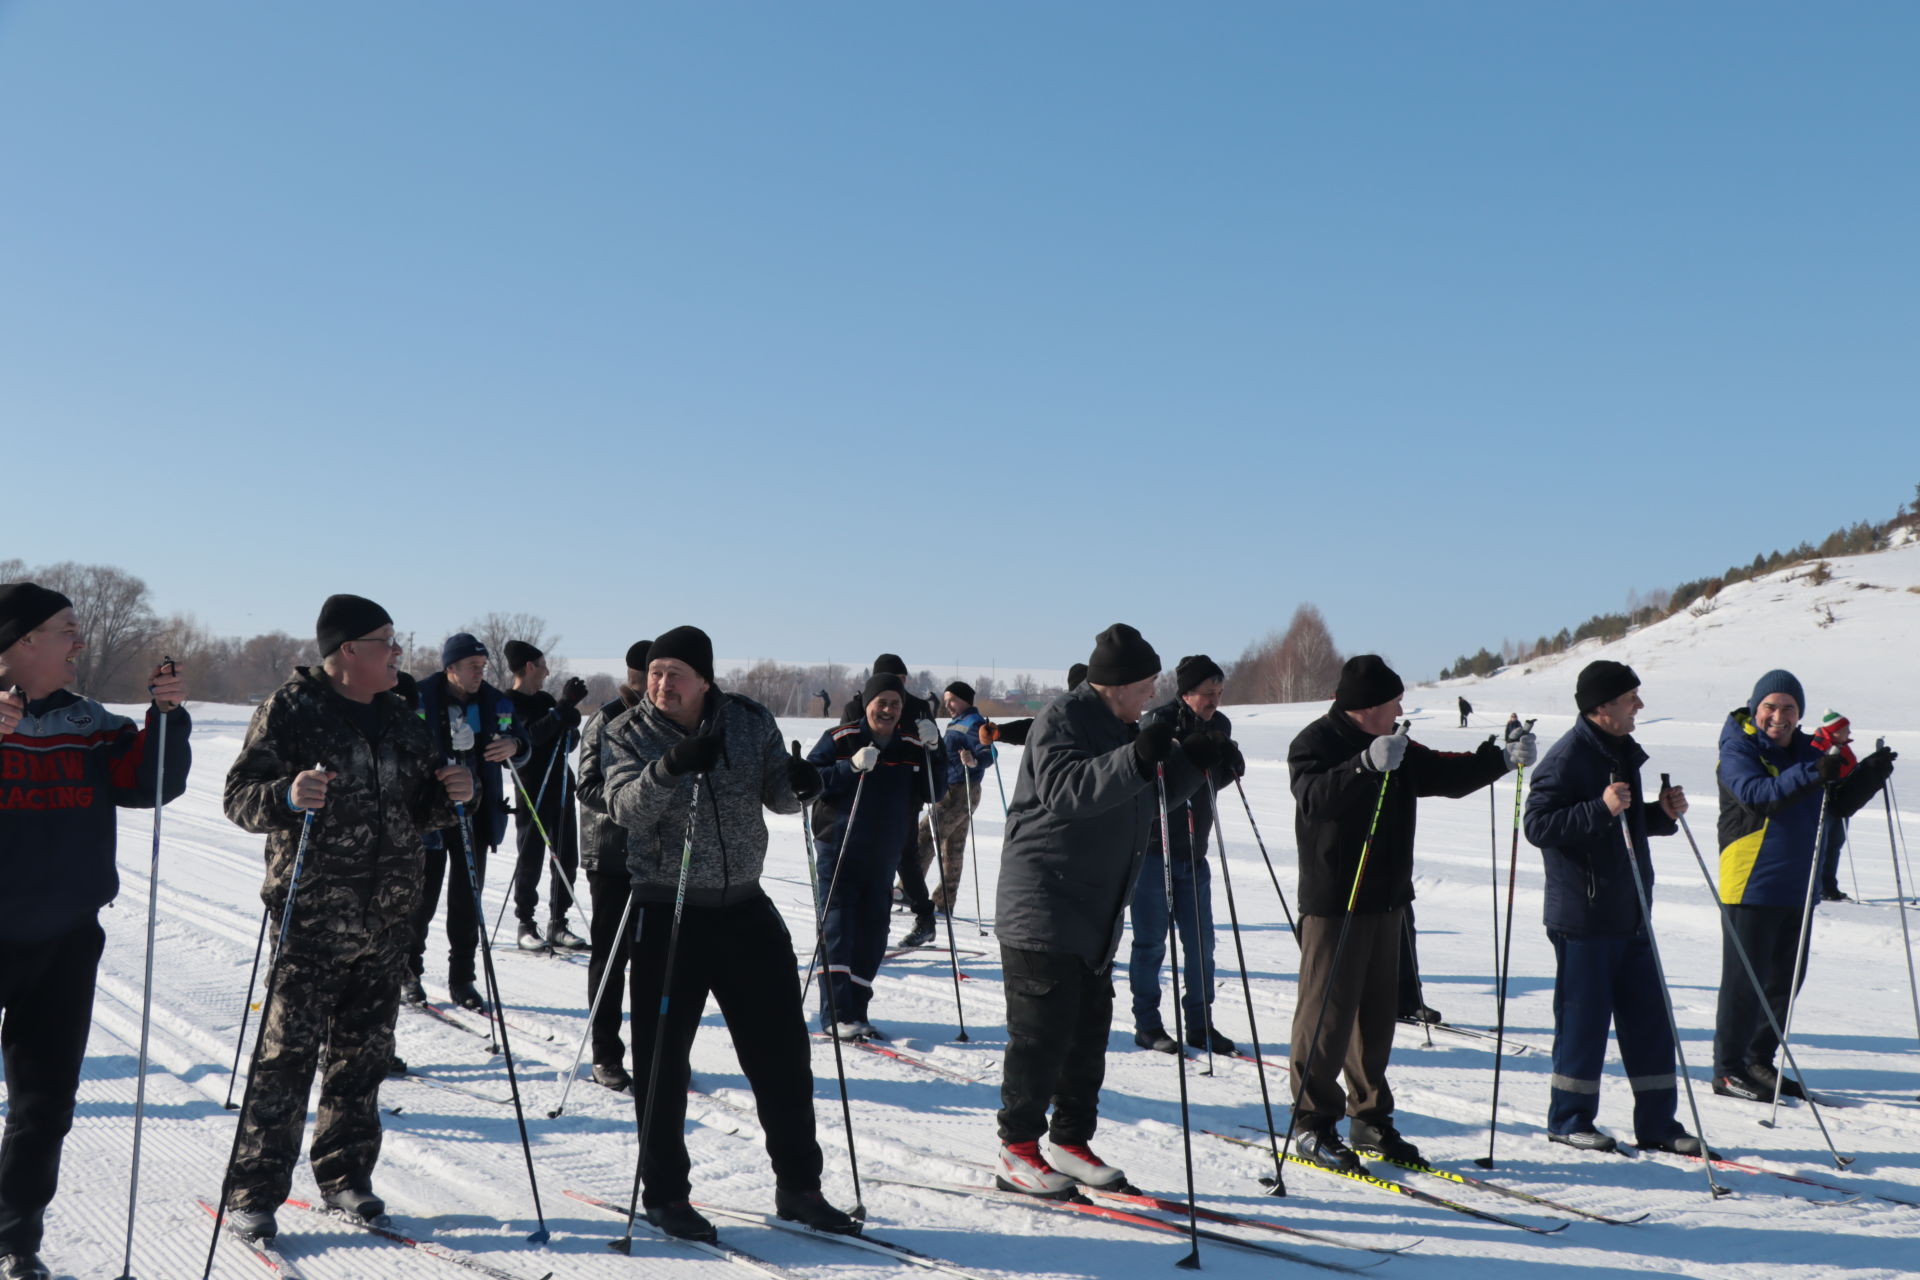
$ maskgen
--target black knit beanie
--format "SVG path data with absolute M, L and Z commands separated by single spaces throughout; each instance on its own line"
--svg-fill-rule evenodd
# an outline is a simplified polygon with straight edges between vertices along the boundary
M 502 648 L 510 671 L 519 672 L 529 664 L 544 657 L 543 651 L 530 643 L 517 640 L 509 640 Z
M 1363 710 L 1385 704 L 1404 693 L 1404 682 L 1379 656 L 1369 654 L 1352 657 L 1343 665 L 1333 704 L 1334 710 Z
M 945 688 L 944 692 L 953 694 L 971 706 L 976 700 L 976 695 L 973 686 L 963 681 L 955 681 Z
M 1158 654 L 1133 626 L 1122 623 L 1115 623 L 1097 635 L 1095 647 L 1087 665 L 1087 680 L 1094 684 L 1112 687 L 1135 683 L 1158 674 L 1163 668 Z
M 1191 655 L 1182 658 L 1176 666 L 1176 690 L 1179 695 L 1185 695 L 1210 679 L 1224 679 L 1224 671 L 1207 655 Z
M 692 626 L 680 626 L 663 633 L 654 639 L 649 650 L 649 660 L 673 659 L 683 662 L 708 683 L 713 682 L 713 656 L 711 640 L 704 631 Z
M 872 674 L 891 673 L 904 678 L 908 675 L 908 670 L 903 660 L 897 655 L 889 653 L 883 653 L 875 659 L 871 669 Z
M 625 655 L 625 661 L 628 669 L 642 672 L 646 671 L 650 657 L 651 641 L 641 640 L 630 646 Z
M 462 632 L 449 636 L 443 643 L 441 655 L 441 666 L 443 670 L 462 660 L 473 657 L 490 657 L 484 644 L 470 633 Z
M 13 646 L 20 638 L 33 631 L 63 609 L 71 607 L 71 601 L 61 593 L 29 582 L 0 584 L 0 653 Z
M 1068 670 L 1066 680 L 1066 687 L 1070 690 L 1084 681 L 1087 677 L 1088 667 L 1086 663 L 1074 663 Z
M 891 691 L 900 694 L 904 708 L 906 692 L 904 683 L 898 675 L 890 672 L 877 672 L 869 677 L 862 689 L 861 704 L 864 709 L 876 697 L 885 692 Z
M 334 594 L 323 603 L 316 625 L 316 644 L 323 659 L 338 650 L 343 643 L 361 638 L 379 627 L 392 624 L 392 619 L 384 608 L 369 599 L 351 594 Z
M 1631 667 L 1625 664 L 1608 660 L 1595 660 L 1582 669 L 1577 678 L 1576 689 L 1576 705 L 1580 714 L 1584 715 L 1638 687 L 1641 681 Z

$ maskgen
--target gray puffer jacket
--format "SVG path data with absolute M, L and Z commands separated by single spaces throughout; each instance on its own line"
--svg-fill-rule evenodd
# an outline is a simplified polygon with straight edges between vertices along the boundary
M 699 906 L 725 906 L 758 897 L 768 838 L 763 809 L 795 814 L 801 807 L 787 778 L 787 753 L 773 714 L 753 700 L 714 689 L 709 694 L 702 722 L 716 725 L 725 742 L 721 760 L 712 772 L 699 778 L 697 813 L 693 816 L 686 902 Z M 644 699 L 606 725 L 599 749 L 607 813 L 627 831 L 627 861 L 634 892 L 641 903 L 674 901 L 695 787 L 695 776 L 669 776 L 659 763 L 669 749 L 692 735 Z
M 1097 973 L 1110 968 L 1120 940 L 1122 918 L 1159 808 L 1154 778 L 1142 776 L 1132 746 L 1138 730 L 1112 714 L 1091 684 L 1084 683 L 1054 699 L 1035 719 L 1026 742 L 1008 820 L 996 905 L 996 931 L 1003 944 L 1017 949 L 1075 955 Z M 1176 746 L 1166 765 L 1169 806 L 1185 802 L 1203 782 L 1202 774 Z

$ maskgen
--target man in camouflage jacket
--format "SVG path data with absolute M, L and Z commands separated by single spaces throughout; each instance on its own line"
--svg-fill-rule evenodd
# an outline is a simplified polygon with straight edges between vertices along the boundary
M 422 832 L 456 824 L 454 805 L 473 796 L 471 775 L 461 767 L 441 767 L 425 726 L 391 690 L 398 653 L 390 618 L 379 605 L 355 596 L 333 596 L 324 605 L 317 630 L 324 666 L 301 669 L 257 709 L 226 782 L 224 808 L 231 821 L 268 839 L 262 896 L 277 928 L 292 901 L 284 949 L 275 959 L 273 995 L 255 1052 L 235 1161 L 229 1173 L 229 1205 L 236 1227 L 271 1236 L 273 1212 L 289 1193 L 315 1067 L 321 1067 L 322 1086 L 310 1156 L 316 1180 L 330 1203 L 372 1217 L 370 1178 L 382 1142 L 376 1093 L 392 1057 L 399 992 L 412 940 L 410 917 L 422 894 Z M 301 835 L 309 813 L 313 823 L 297 886 L 293 879 Z

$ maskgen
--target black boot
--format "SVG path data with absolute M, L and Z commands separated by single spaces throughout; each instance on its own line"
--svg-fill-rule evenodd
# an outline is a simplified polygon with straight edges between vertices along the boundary
M 1321 1128 L 1307 1128 L 1296 1136 L 1296 1149 L 1302 1158 L 1337 1172 L 1354 1172 L 1360 1170 L 1360 1161 L 1351 1148 L 1345 1144 L 1331 1126 Z
M 488 1005 L 470 978 L 449 981 L 449 997 L 452 1002 L 461 1007 L 477 1012 L 484 1013 L 488 1011 Z
M 1371 1121 L 1356 1117 L 1349 1124 L 1349 1139 L 1352 1147 L 1358 1152 L 1377 1155 L 1391 1162 L 1402 1164 L 1426 1164 L 1424 1157 L 1413 1144 L 1399 1134 L 1389 1118 L 1383 1117 Z
M 897 948 L 919 947 L 928 945 L 934 942 L 936 935 L 934 916 L 930 913 L 916 917 L 916 922 L 912 929 L 900 939 Z
M 0 1280 L 51 1280 L 51 1272 L 34 1253 L 14 1253 L 0 1256 Z
M 667 1235 L 695 1241 L 711 1242 L 717 1239 L 717 1232 L 712 1223 L 694 1209 L 687 1200 L 643 1205 L 646 1220 Z
M 632 1085 L 632 1078 L 620 1063 L 595 1063 L 592 1068 L 592 1078 L 594 1082 L 613 1091 L 623 1093 L 630 1092 Z
M 539 952 L 547 949 L 547 941 L 531 919 L 521 919 L 518 923 L 517 944 L 520 950 L 531 952 Z
M 1137 1046 L 1154 1051 L 1170 1054 L 1178 1053 L 1180 1048 L 1164 1028 L 1153 1028 L 1136 1031 L 1134 1039 Z
M 358 1187 L 347 1187 L 331 1192 L 323 1193 L 323 1200 L 331 1208 L 351 1217 L 366 1222 L 376 1222 L 386 1217 L 386 1207 L 383 1199 L 372 1193 L 365 1184 Z
M 800 1223 L 815 1230 L 842 1235 L 858 1235 L 862 1225 L 845 1212 L 833 1206 L 818 1189 L 798 1191 L 777 1185 L 775 1205 L 777 1217 Z

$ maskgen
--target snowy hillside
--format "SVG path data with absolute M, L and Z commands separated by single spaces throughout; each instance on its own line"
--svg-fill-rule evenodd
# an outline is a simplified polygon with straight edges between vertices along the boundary
M 1795 1040 L 1839 1148 L 1859 1162 L 1837 1173 L 1805 1105 L 1787 1104 L 1775 1129 L 1761 1106 L 1713 1097 L 1705 1087 L 1718 974 L 1718 915 L 1683 840 L 1658 841 L 1657 924 L 1708 1138 L 1724 1152 L 1784 1176 L 1727 1168 L 1716 1175 L 1734 1194 L 1715 1201 L 1699 1166 L 1571 1152 L 1544 1142 L 1553 959 L 1542 931 L 1539 856 L 1520 846 L 1508 1031 L 1521 1052 L 1503 1059 L 1494 1180 L 1589 1212 L 1646 1221 L 1616 1226 L 1408 1173 L 1411 1186 L 1554 1233 L 1545 1236 L 1304 1170 L 1290 1170 L 1284 1200 L 1262 1195 L 1263 1155 L 1197 1131 L 1248 1137 L 1263 1117 L 1254 1066 L 1235 1059 L 1192 1063 L 1193 1172 L 1203 1205 L 1319 1233 L 1335 1242 L 1223 1224 L 1216 1229 L 1327 1264 L 1432 1280 L 1606 1277 L 1655 1272 L 1707 1277 L 1889 1277 L 1920 1272 L 1920 1071 L 1884 813 L 1876 806 L 1858 819 L 1841 884 L 1864 901 L 1822 910 Z M 548 1119 L 584 1023 L 585 966 L 507 948 L 498 954 L 551 1244 L 527 1246 L 535 1220 L 502 1065 L 476 1035 L 403 1009 L 399 1050 L 416 1068 L 473 1093 L 404 1079 L 384 1086 L 388 1133 L 376 1180 L 402 1228 L 520 1277 L 745 1276 L 745 1269 L 640 1234 L 631 1259 L 603 1248 L 618 1224 L 564 1191 L 625 1199 L 635 1158 L 632 1102 L 578 1079 L 561 1118 Z M 1005 1019 L 996 949 L 974 922 L 972 883 L 960 890 L 961 999 L 969 1040 L 955 1042 L 955 984 L 943 956 L 890 961 L 877 982 L 872 1018 L 949 1075 L 855 1051 L 847 1064 L 869 1229 L 978 1275 L 1104 1277 L 1150 1275 L 1184 1255 L 1183 1242 L 1128 1226 L 887 1184 L 880 1178 L 977 1183 L 992 1152 Z M 199 1275 L 208 1224 L 192 1197 L 214 1195 L 235 1119 L 223 1106 L 259 920 L 260 842 L 224 821 L 219 791 L 244 729 L 245 708 L 198 707 L 191 789 L 166 812 L 147 1136 L 133 1274 L 149 1280 Z M 1770 580 L 1729 589 L 1712 616 L 1674 619 L 1613 647 L 1648 678 L 1650 772 L 1670 771 L 1694 791 L 1693 825 L 1713 859 L 1712 748 L 1719 718 L 1762 668 L 1784 662 L 1873 735 L 1887 729 L 1907 750 L 1898 785 L 1920 764 L 1920 711 L 1903 620 L 1920 617 L 1920 548 L 1835 565 L 1827 588 Z M 121 823 L 122 896 L 104 916 L 109 938 L 80 1108 L 44 1251 L 59 1275 L 119 1275 L 139 1011 L 150 827 L 141 814 Z M 1511 777 L 1485 795 L 1422 802 L 1417 873 L 1421 959 L 1429 1001 L 1465 1027 L 1494 1022 L 1494 903 L 1503 894 L 1515 796 Z M 1239 798 L 1226 795 L 1223 830 L 1254 996 L 1243 997 L 1221 878 L 1218 1025 L 1244 1045 L 1254 1019 L 1269 1058 L 1283 1059 L 1298 956 Z M 1392 1069 L 1401 1128 L 1439 1162 L 1471 1174 L 1487 1150 L 1494 1060 L 1485 1041 L 1403 1028 Z M 1175 1060 L 1134 1048 L 1122 971 L 1097 1148 L 1142 1186 L 1171 1197 L 1185 1188 Z M 711 1008 L 697 1044 L 689 1130 L 699 1200 L 769 1211 L 772 1179 L 724 1026 Z M 1463 687 L 1487 715 L 1471 730 L 1454 728 L 1453 688 L 1410 690 L 1418 738 L 1438 747 L 1471 747 L 1510 706 L 1564 731 L 1579 653 L 1559 665 Z M 1250 766 L 1245 788 L 1282 890 L 1295 896 L 1292 808 L 1284 763 L 1288 741 L 1321 707 L 1231 708 Z M 284 1248 L 316 1280 L 462 1274 L 452 1265 L 290 1210 L 282 1214 Z M 921 1275 L 911 1264 L 728 1221 L 722 1236 L 802 1277 Z M 805 956 L 813 930 L 799 819 L 772 817 L 767 884 Z M 815 1046 L 816 1098 L 830 1197 L 853 1201 L 829 1047 Z M 1003 819 L 991 781 L 978 820 L 980 894 L 990 915 Z M 1214 1275 L 1272 1275 L 1277 1259 L 1209 1241 L 1201 1258 Z M 1610 1062 L 1600 1125 L 1630 1137 L 1628 1086 Z M 216 1276 L 263 1275 L 255 1258 L 223 1241 Z M 444 997 L 444 943 L 429 945 L 428 991 Z M 790 735 L 811 742 L 826 722 L 791 721 Z M 1269 1075 L 1281 1124 L 1284 1074 L 1277 1061 Z M 1393 1258 L 1338 1245 L 1418 1247 Z M 1813 604 L 1832 604 L 1835 626 L 1812 626 Z M 304 1166 L 294 1194 L 316 1195 Z M 1901 819 L 1920 836 L 1912 799 Z
M 1920 681 L 1914 678 L 1916 656 L 1920 656 L 1920 539 L 1881 553 L 1830 559 L 1831 580 L 1816 585 L 1809 579 L 1810 564 L 1797 565 L 1724 588 L 1710 604 L 1698 605 L 1609 644 L 1586 640 L 1563 654 L 1532 660 L 1483 679 L 1444 680 L 1429 687 L 1450 697 L 1462 695 L 1488 720 L 1516 709 L 1524 717 L 1571 710 L 1574 675 L 1588 662 L 1600 657 L 1628 663 L 1642 676 L 1648 717 L 1716 721 L 1745 700 L 1755 679 L 1771 667 L 1787 667 L 1801 679 L 1815 715 L 1831 706 L 1852 717 L 1858 733 L 1874 736 L 1890 728 L 1920 726 Z

